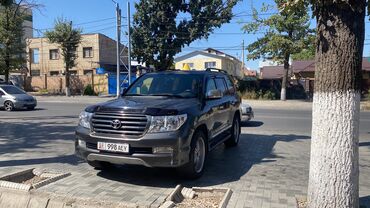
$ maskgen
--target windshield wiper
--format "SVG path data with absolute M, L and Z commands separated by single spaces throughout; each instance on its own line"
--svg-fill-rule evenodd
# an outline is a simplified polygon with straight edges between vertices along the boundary
M 181 98 L 185 98 L 185 97 L 180 95 L 174 94 L 165 93 L 161 93 L 159 94 L 147 94 L 150 96 L 165 96 L 170 97 Z

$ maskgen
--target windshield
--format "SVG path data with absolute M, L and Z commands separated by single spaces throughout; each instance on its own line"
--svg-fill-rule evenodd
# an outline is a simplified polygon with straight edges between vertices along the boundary
M 25 92 L 17 87 L 13 86 L 3 86 L 1 87 L 6 93 L 11 94 L 26 94 Z
M 160 74 L 148 74 L 144 75 L 132 85 L 129 89 L 125 94 L 125 96 L 170 96 L 184 98 L 189 98 L 198 97 L 200 89 L 202 89 L 201 85 L 202 75 L 200 74 L 185 74 L 181 73 L 177 74 Z

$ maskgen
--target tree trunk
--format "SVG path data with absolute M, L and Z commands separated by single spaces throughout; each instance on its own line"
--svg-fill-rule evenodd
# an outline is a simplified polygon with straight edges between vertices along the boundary
M 365 0 L 357 0 L 350 3 L 328 3 L 318 6 L 317 15 L 317 41 L 316 56 L 315 89 L 313 101 L 313 115 L 310 168 L 308 194 L 308 208 L 320 208 L 333 207 L 337 208 L 346 207 L 359 208 L 359 156 L 358 149 L 360 89 L 362 59 L 364 36 Z
M 10 57 L 7 53 L 5 60 L 5 82 L 8 83 L 9 81 L 10 62 Z
M 289 63 L 290 55 L 288 54 L 289 55 L 285 55 L 284 62 L 284 72 L 282 82 L 281 90 L 281 94 L 280 98 L 282 101 L 286 101 L 286 89 L 288 77 L 289 67 Z
M 67 97 L 71 96 L 70 87 L 70 76 L 68 67 L 67 66 L 65 73 L 65 92 L 66 96 L 69 96 Z

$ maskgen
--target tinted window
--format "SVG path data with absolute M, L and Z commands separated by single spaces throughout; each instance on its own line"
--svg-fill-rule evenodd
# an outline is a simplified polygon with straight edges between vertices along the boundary
M 125 95 L 129 96 L 130 95 L 147 95 L 151 96 L 170 95 L 182 97 L 197 97 L 199 93 L 199 89 L 202 89 L 201 85 L 201 81 L 203 76 L 199 74 L 180 74 L 175 73 L 173 74 L 164 74 L 160 73 L 158 74 L 146 74 L 144 75 L 132 85 Z
M 26 93 L 22 90 L 14 86 L 3 86 L 2 88 L 6 93 L 11 94 L 24 94 Z
M 211 90 L 216 90 L 217 89 L 216 86 L 214 79 L 209 79 L 207 82 L 206 92 L 210 91 Z
M 234 94 L 235 93 L 235 89 L 231 79 L 228 77 L 227 76 L 226 81 L 228 92 L 230 94 Z
M 224 94 L 226 94 L 227 89 L 226 91 L 226 89 L 225 82 L 223 78 L 217 78 L 215 79 L 216 83 L 217 89 L 222 90 L 220 91 Z
M 1 97 L 3 95 L 5 95 L 0 89 L 0 93 Z

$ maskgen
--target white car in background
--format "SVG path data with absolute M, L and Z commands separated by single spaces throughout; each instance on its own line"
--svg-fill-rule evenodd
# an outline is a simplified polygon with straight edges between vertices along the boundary
M 250 121 L 253 117 L 254 119 L 254 113 L 252 108 L 249 104 L 245 103 L 242 103 L 240 106 L 242 113 L 242 121 Z

